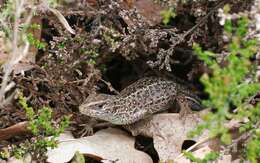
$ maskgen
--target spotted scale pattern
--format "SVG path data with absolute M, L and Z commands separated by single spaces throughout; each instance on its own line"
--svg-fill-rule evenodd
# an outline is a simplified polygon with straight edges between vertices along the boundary
M 147 77 L 137 81 L 129 86 L 122 90 L 119 95 L 108 97 L 106 94 L 106 97 L 102 96 L 101 100 L 94 102 L 89 102 L 81 105 L 80 110 L 82 113 L 92 117 L 108 121 L 114 124 L 121 125 L 131 124 L 137 121 L 145 118 L 157 112 L 165 110 L 170 108 L 177 99 L 178 102 L 178 96 L 182 96 L 182 94 L 186 94 L 191 97 L 192 93 L 188 89 L 184 91 L 178 89 L 183 89 L 180 84 L 173 81 L 160 78 L 151 77 Z

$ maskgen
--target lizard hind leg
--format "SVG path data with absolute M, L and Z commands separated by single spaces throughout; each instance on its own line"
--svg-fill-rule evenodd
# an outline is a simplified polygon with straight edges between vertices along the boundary
M 180 109 L 179 113 L 180 115 L 180 117 L 185 117 L 185 115 L 192 113 L 192 109 L 190 104 L 189 101 L 184 97 L 182 96 L 178 98 L 177 101 L 179 105 Z
M 197 98 L 193 98 L 190 96 L 180 96 L 177 101 L 178 101 L 178 102 L 180 106 L 180 108 L 181 108 L 179 113 L 181 117 L 193 112 L 194 111 L 200 111 L 204 109 L 205 108 L 201 105 L 201 101 Z

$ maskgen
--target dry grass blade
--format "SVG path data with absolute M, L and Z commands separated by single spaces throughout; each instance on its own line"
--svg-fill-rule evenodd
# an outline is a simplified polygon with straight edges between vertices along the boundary
M 71 28 L 69 24 L 65 18 L 58 10 L 53 8 L 49 8 L 49 9 L 59 20 L 66 29 L 72 34 L 76 34 L 74 29 Z

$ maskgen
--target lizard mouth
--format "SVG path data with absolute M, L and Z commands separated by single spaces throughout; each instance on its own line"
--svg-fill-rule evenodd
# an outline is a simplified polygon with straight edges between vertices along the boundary
M 92 102 L 79 106 L 79 111 L 84 114 L 88 116 L 95 117 L 96 117 L 101 114 L 102 114 L 102 107 L 104 103 L 104 101 L 98 101 L 96 102 Z
M 89 109 L 88 111 L 88 115 L 92 117 L 100 118 L 101 114 L 102 116 L 102 111 L 100 110 L 93 109 Z M 104 114 L 104 113 L 103 112 L 103 114 Z
M 111 115 L 105 112 L 104 111 L 101 107 L 89 107 L 87 108 L 83 107 L 78 108 L 80 109 L 80 112 L 87 116 L 94 118 L 96 118 L 102 120 L 109 121 L 109 118 L 107 117 L 111 116 Z

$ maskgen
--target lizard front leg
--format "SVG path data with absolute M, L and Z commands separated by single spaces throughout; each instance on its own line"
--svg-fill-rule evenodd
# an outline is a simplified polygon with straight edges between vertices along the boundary
M 106 102 L 106 100 L 112 97 L 112 95 L 100 94 L 93 93 L 91 94 L 90 94 L 82 105 L 80 105 L 79 109 L 80 113 L 81 113 L 89 117 L 89 121 L 85 124 L 81 126 L 84 126 L 84 128 L 80 133 L 81 136 L 89 136 L 94 134 L 94 128 L 99 124 L 96 118 L 91 116 L 93 114 L 90 114 L 92 110 L 96 110 L 98 112 Z
M 98 123 L 96 119 L 89 117 L 90 118 L 89 122 L 86 123 L 79 126 L 83 127 L 84 128 L 80 131 L 79 132 L 80 137 L 86 136 L 90 136 L 94 134 L 94 126 Z

